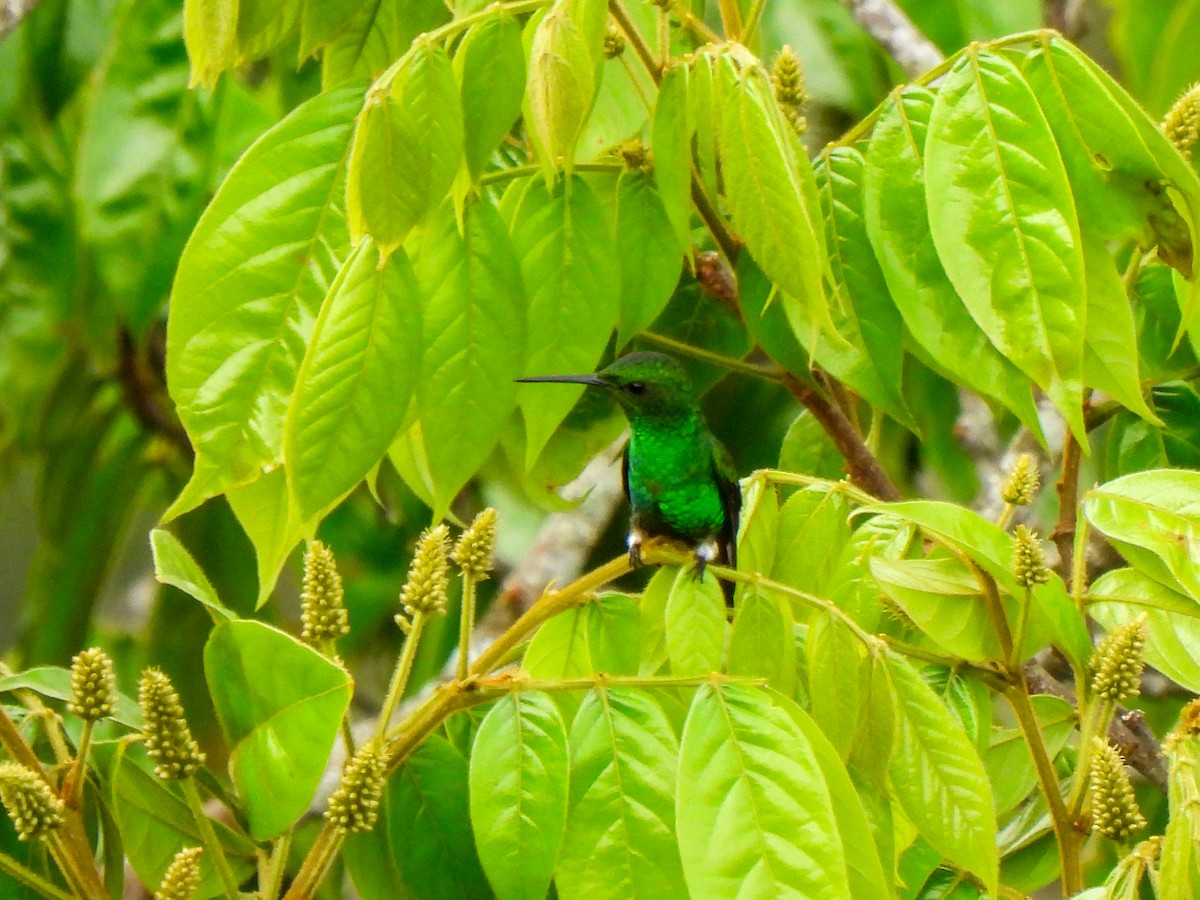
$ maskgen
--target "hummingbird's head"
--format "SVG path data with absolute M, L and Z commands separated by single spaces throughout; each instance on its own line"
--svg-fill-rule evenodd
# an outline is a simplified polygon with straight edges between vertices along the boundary
M 697 409 L 690 380 L 685 370 L 672 358 L 656 352 L 634 352 L 621 357 L 606 367 L 592 375 L 569 375 L 539 376 L 516 379 L 521 382 L 560 382 L 590 385 L 606 388 L 623 408 L 631 422 L 639 420 L 674 419 L 688 416 Z

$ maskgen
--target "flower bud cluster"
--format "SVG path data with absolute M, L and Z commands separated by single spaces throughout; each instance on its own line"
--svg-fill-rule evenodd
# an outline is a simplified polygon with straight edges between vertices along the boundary
M 318 541 L 311 541 L 307 549 L 301 595 L 302 640 L 310 644 L 318 644 L 326 640 L 335 640 L 349 633 L 348 614 L 344 604 L 344 591 L 333 553 L 327 546 Z
M 784 45 L 779 52 L 773 64 L 771 72 L 775 98 L 784 116 L 799 136 L 807 130 L 807 121 L 802 112 L 808 98 L 805 86 L 804 77 L 798 56 L 789 45 Z
M 1090 664 L 1092 674 L 1091 685 L 1093 693 L 1104 700 L 1119 702 L 1135 696 L 1140 692 L 1146 634 L 1145 629 L 1145 616 L 1143 615 L 1116 628 L 1106 635 L 1094 651 Z
M 205 756 L 192 736 L 184 715 L 178 694 L 169 679 L 161 670 L 150 668 L 143 672 L 139 684 L 139 702 L 145 722 L 143 733 L 148 754 L 156 763 L 155 774 L 160 778 L 168 780 L 180 779 L 194 775 L 204 763 Z
M 386 756 L 377 743 L 373 741 L 363 746 L 347 763 L 343 771 L 341 782 L 329 799 L 325 816 L 341 833 L 370 831 L 377 822 L 380 800 L 385 782 Z
M 1164 132 L 1184 157 L 1190 159 L 1195 146 L 1200 139 L 1200 83 L 1196 83 L 1186 90 L 1175 102 L 1167 113 L 1162 125 Z
M 1090 772 L 1092 820 L 1094 829 L 1112 840 L 1122 841 L 1144 828 L 1147 823 L 1139 808 L 1122 757 L 1118 751 L 1101 738 L 1095 738 L 1094 751 Z
M 1047 582 L 1051 576 L 1045 561 L 1044 553 L 1038 534 L 1023 525 L 1018 525 L 1014 532 L 1014 550 L 1012 570 L 1019 585 L 1028 588 Z
M 1033 457 L 1028 454 L 1021 454 L 1008 475 L 1000 491 L 1000 497 L 1007 504 L 1014 506 L 1021 506 L 1028 505 L 1033 501 L 1040 486 L 1040 477 L 1037 465 Z
M 619 29 L 610 23 L 606 30 L 603 41 L 603 51 L 605 59 L 612 59 L 618 57 L 624 52 L 626 45 L 625 37 Z
M 65 803 L 54 794 L 50 787 L 38 773 L 19 763 L 7 761 L 0 763 L 0 801 L 6 809 L 20 841 L 42 838 L 65 823 Z
M 161 884 L 155 895 L 155 900 L 193 900 L 200 883 L 201 874 L 199 864 L 203 849 L 199 847 L 189 847 L 178 851 L 164 874 Z
M 493 566 L 497 516 L 495 509 L 488 507 L 478 514 L 468 528 L 463 532 L 455 546 L 451 556 L 464 575 L 478 581 L 486 580 Z
M 69 712 L 87 721 L 96 721 L 111 714 L 116 694 L 116 684 L 113 663 L 110 657 L 100 648 L 92 648 L 82 651 L 73 658 L 71 673 L 71 696 L 68 702 Z

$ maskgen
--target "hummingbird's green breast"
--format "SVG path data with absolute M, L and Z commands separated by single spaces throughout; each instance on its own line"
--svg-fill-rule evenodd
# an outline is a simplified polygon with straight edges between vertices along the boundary
M 720 533 L 725 525 L 726 513 L 714 468 L 713 440 L 697 415 L 681 422 L 643 422 L 634 424 L 628 449 L 627 482 L 635 526 L 651 534 L 665 534 L 693 543 Z

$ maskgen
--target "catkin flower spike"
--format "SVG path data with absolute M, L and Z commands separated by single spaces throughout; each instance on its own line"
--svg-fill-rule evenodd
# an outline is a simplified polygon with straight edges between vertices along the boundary
M 189 847 L 181 850 L 176 854 L 164 875 L 160 887 L 155 893 L 155 900 L 193 900 L 200 883 L 201 875 L 199 861 L 203 851 L 201 847 Z
M 19 763 L 6 761 L 0 763 L 0 803 L 5 807 L 16 831 L 19 840 L 24 842 L 44 838 L 65 823 L 65 803 L 53 793 L 50 787 L 38 773 Z
M 1014 550 L 1012 570 L 1018 584 L 1023 587 L 1031 588 L 1036 585 L 1046 583 L 1050 577 L 1050 572 L 1045 562 L 1044 550 L 1037 533 L 1023 525 L 1018 525 L 1014 532 Z
M 378 818 L 378 810 L 385 781 L 386 756 L 376 741 L 371 741 L 362 747 L 346 764 L 339 786 L 329 798 L 325 817 L 341 834 L 369 831 L 374 827 Z
M 1162 124 L 1163 130 L 1168 138 L 1185 158 L 1191 159 L 1195 146 L 1200 140 L 1200 81 L 1186 89 L 1174 103 L 1166 115 Z
M 808 98 L 805 86 L 803 71 L 798 57 L 793 49 L 788 45 L 784 45 L 779 52 L 772 66 L 771 74 L 776 102 L 784 116 L 799 136 L 807 130 L 807 121 L 802 112 Z
M 112 712 L 116 691 L 114 668 L 111 658 L 100 648 L 90 648 L 79 653 L 72 659 L 71 680 L 71 695 L 68 704 L 68 711 L 86 721 L 94 721 L 107 717 Z
M 178 694 L 167 676 L 159 669 L 151 668 L 144 671 L 139 683 L 139 702 L 145 722 L 144 735 L 148 755 L 156 763 L 155 774 L 165 780 L 176 780 L 193 776 L 205 762 L 205 756 L 192 736 L 184 715 Z
M 1007 504 L 1013 506 L 1024 506 L 1032 503 L 1040 486 L 1040 477 L 1037 465 L 1033 457 L 1028 454 L 1020 454 L 1000 490 L 1000 497 Z
M 1094 652 L 1089 667 L 1092 673 L 1091 686 L 1094 695 L 1106 701 L 1117 703 L 1135 696 L 1140 692 L 1142 671 L 1144 667 L 1145 627 L 1146 617 L 1144 614 L 1116 628 L 1105 636 Z
M 452 553 L 452 558 L 465 576 L 480 581 L 487 579 L 493 566 L 493 558 L 496 532 L 497 514 L 495 509 L 489 507 L 480 512 L 459 538 Z
M 333 553 L 327 546 L 318 541 L 311 541 L 307 549 L 301 595 L 301 606 L 302 640 L 312 645 L 317 645 L 343 637 L 349 632 L 348 613 L 344 605 L 344 590 Z
M 1092 821 L 1094 829 L 1114 841 L 1124 841 L 1145 827 L 1146 821 L 1139 808 L 1122 757 L 1118 751 L 1101 738 L 1095 738 L 1090 774 Z
M 426 531 L 418 541 L 413 560 L 410 566 L 407 580 L 400 597 L 401 603 L 410 620 L 418 611 L 429 615 L 444 614 L 447 604 L 448 578 L 448 545 L 449 531 L 446 525 L 442 524 Z

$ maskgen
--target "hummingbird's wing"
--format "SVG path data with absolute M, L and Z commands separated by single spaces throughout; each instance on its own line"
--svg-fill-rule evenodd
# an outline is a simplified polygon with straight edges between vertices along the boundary
M 627 501 L 631 500 L 629 485 L 629 447 L 627 442 L 622 455 L 622 464 L 621 473 L 623 490 Z
M 727 449 L 716 439 L 712 437 L 713 474 L 718 487 L 724 513 L 724 522 L 720 535 L 720 540 L 730 567 L 736 567 L 736 544 L 742 497 L 736 467 Z

